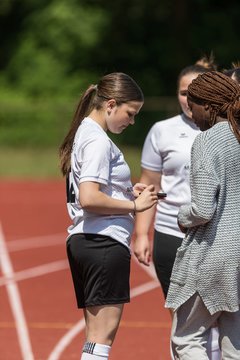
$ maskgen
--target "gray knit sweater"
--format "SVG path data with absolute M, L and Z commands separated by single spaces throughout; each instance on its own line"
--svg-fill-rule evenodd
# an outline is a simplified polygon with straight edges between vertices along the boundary
M 191 203 L 180 208 L 178 219 L 183 226 L 189 228 L 181 246 L 178 250 L 172 273 L 171 282 L 165 306 L 171 308 L 176 309 L 190 298 L 197 291 L 211 314 L 220 311 L 227 311 L 234 312 L 239 310 L 240 296 L 240 145 L 226 120 L 215 125 L 210 129 L 199 134 L 196 138 L 192 147 L 190 180 L 191 188 Z

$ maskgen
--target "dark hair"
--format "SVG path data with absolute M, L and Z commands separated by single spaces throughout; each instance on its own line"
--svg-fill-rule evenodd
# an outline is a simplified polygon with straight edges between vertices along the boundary
M 105 100 L 114 99 L 118 105 L 132 101 L 144 102 L 144 97 L 142 91 L 135 81 L 131 77 L 126 74 L 117 72 L 106 75 L 102 77 L 97 85 L 90 85 L 81 97 L 74 115 L 70 128 L 59 149 L 61 170 L 64 176 L 70 171 L 70 158 L 75 135 L 78 128 L 83 118 L 89 114 L 93 109 L 100 110 Z
M 177 83 L 177 90 L 179 90 L 180 80 L 181 82 L 182 77 L 183 77 L 190 74 L 201 74 L 206 72 L 211 71 L 217 70 L 217 66 L 215 63 L 214 57 L 212 53 L 211 53 L 209 57 L 208 56 L 204 56 L 197 61 L 196 62 L 195 64 L 191 65 L 188 66 L 182 69 L 178 76 Z
M 217 71 L 213 71 L 202 74 L 192 81 L 188 88 L 188 100 L 198 104 L 203 105 L 208 104 L 210 113 L 210 124 L 212 127 L 215 123 L 218 116 L 225 118 L 227 118 L 232 127 L 234 134 L 240 142 L 240 127 L 239 129 L 240 121 L 240 87 L 236 82 L 226 75 L 222 73 Z
M 236 62 L 238 63 L 232 63 L 232 67 L 231 69 L 227 69 L 223 70 L 223 73 L 228 76 L 232 78 L 234 80 L 239 84 L 240 84 L 240 62 Z

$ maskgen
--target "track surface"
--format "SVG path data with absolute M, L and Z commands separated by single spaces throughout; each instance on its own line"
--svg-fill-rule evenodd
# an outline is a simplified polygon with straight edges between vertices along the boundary
M 65 251 L 66 228 L 70 224 L 66 210 L 65 201 L 65 185 L 63 181 L 34 182 L 0 181 L 0 342 L 0 360 L 76 360 L 80 358 L 81 349 L 84 339 L 84 324 L 82 311 L 76 308 L 75 299 Z M 162 293 L 155 276 L 153 269 L 140 266 L 135 260 L 133 254 L 131 273 L 131 303 L 126 305 L 118 333 L 110 355 L 111 360 L 146 360 L 170 360 L 169 351 L 169 338 L 171 322 L 168 310 L 164 309 L 164 302 Z

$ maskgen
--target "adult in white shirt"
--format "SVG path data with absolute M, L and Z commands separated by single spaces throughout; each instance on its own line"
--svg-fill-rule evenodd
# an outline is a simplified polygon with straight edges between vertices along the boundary
M 177 223 L 177 217 L 180 206 L 190 202 L 190 186 L 189 181 L 190 155 L 192 144 L 200 130 L 193 122 L 187 102 L 187 90 L 189 85 L 198 75 L 215 69 L 215 65 L 212 58 L 208 59 L 204 57 L 192 65 L 185 68 L 180 72 L 177 83 L 177 91 L 178 99 L 182 112 L 178 115 L 169 119 L 156 122 L 152 127 L 146 137 L 142 152 L 141 165 L 141 173 L 140 182 L 147 184 L 154 184 L 156 190 L 166 192 L 167 196 L 164 201 L 158 202 L 156 206 L 141 214 L 137 214 L 135 226 L 136 237 L 134 244 L 134 252 L 140 263 L 149 267 L 152 255 L 157 276 L 161 285 L 165 299 L 166 298 L 170 282 L 171 274 L 177 250 L 181 244 L 184 235 L 180 230 Z M 151 242 L 149 238 L 149 233 L 154 219 L 154 231 L 153 250 L 151 247 Z M 213 341 L 214 345 L 209 345 L 212 353 L 218 352 L 218 346 L 214 337 Z
M 81 360 L 107 360 L 120 321 L 124 303 L 129 302 L 130 245 L 130 241 L 133 229 L 135 213 L 148 209 L 157 203 L 157 195 L 153 185 L 136 184 L 133 188 L 130 178 L 130 171 L 121 152 L 108 136 L 107 130 L 118 135 L 128 126 L 134 124 L 134 119 L 142 107 L 144 99 L 141 89 L 132 78 L 123 73 L 112 73 L 102 77 L 97 85 L 90 85 L 81 98 L 69 131 L 66 136 L 60 148 L 61 169 L 67 180 L 67 197 L 68 211 L 73 223 L 68 229 L 67 252 L 75 290 L 78 307 L 83 308 L 86 324 L 86 339 L 83 349 Z

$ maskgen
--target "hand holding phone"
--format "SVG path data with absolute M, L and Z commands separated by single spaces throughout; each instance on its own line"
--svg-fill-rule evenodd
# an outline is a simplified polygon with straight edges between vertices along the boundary
M 157 195 L 158 199 L 161 199 L 166 197 L 168 195 L 166 193 L 162 192 L 158 192 Z

